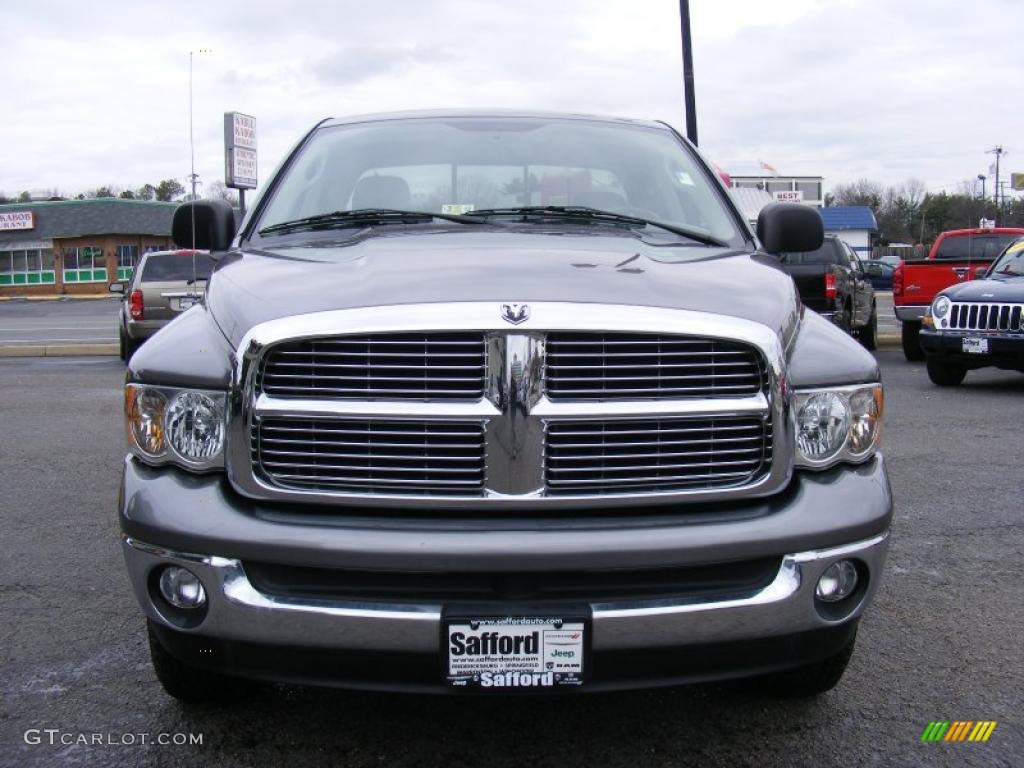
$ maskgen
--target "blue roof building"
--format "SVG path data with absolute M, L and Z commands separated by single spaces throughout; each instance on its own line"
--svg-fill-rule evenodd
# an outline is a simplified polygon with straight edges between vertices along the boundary
M 870 256 L 873 235 L 879 230 L 873 211 L 868 206 L 837 206 L 821 208 L 820 212 L 826 232 L 836 234 L 856 252 L 864 258 Z

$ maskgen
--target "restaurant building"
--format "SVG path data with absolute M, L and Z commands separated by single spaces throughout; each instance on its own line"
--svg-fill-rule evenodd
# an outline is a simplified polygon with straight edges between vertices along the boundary
M 170 235 L 172 218 L 178 203 L 103 198 L 99 199 L 0 204 L 0 297 L 106 294 L 109 281 L 128 279 L 141 254 L 173 247 Z

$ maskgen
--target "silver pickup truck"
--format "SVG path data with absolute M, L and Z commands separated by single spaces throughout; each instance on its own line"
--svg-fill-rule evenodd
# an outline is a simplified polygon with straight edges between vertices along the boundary
M 166 691 L 186 702 L 239 696 L 260 680 L 381 689 L 467 693 L 591 691 L 754 676 L 782 694 L 814 695 L 837 684 L 852 653 L 859 619 L 878 588 L 888 544 L 893 499 L 878 443 L 884 406 L 875 358 L 835 326 L 801 306 L 792 280 L 769 254 L 815 250 L 824 236 L 817 211 L 800 205 L 769 205 L 752 234 L 715 174 L 694 147 L 663 123 L 570 115 L 432 111 L 324 120 L 290 152 L 239 227 L 222 201 L 183 204 L 173 223 L 177 244 L 211 250 L 217 261 L 202 301 L 157 333 L 130 361 L 124 394 L 129 444 L 118 507 L 128 573 L 147 620 L 154 668 Z

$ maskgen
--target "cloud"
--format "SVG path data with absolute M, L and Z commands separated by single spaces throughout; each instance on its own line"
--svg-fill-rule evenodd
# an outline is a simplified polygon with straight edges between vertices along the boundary
M 359 44 L 342 47 L 328 55 L 311 63 L 310 68 L 313 74 L 329 85 L 354 85 L 375 77 L 404 73 L 418 66 L 452 62 L 457 59 L 453 52 L 440 45 L 407 45 Z
M 209 182 L 223 177 L 222 113 L 237 109 L 258 117 L 260 180 L 310 127 L 322 117 L 400 109 L 497 106 L 592 112 L 684 122 L 678 6 L 674 0 L 637 0 L 625 5 L 584 0 L 522 0 L 501 5 L 490 0 L 383 0 L 377 4 L 300 1 L 286 7 L 276 0 L 213 3 L 181 0 L 174 6 L 173 25 L 155 20 L 148 6 L 128 1 L 70 5 L 43 1 L 4 8 L 5 54 L 9 62 L 32 62 L 9 72 L 5 82 L 5 119 L 0 122 L 0 191 L 57 186 L 70 192 L 107 183 L 133 185 L 189 173 L 188 52 L 205 47 L 214 52 L 194 57 L 194 122 L 196 171 Z M 737 173 L 756 170 L 760 158 L 787 172 L 823 174 L 827 184 L 868 176 L 893 184 L 909 176 L 922 177 L 931 188 L 950 186 L 987 169 L 986 148 L 1005 142 L 1016 157 L 1013 142 L 1024 119 L 1024 103 L 1012 96 L 1024 76 L 1024 62 L 1013 53 L 1015 31 L 1024 28 L 1024 4 L 1010 0 L 977 0 L 969 6 L 909 0 L 790 0 L 778 4 L 755 0 L 693 0 L 692 9 L 699 126 L 702 148 L 723 167 Z

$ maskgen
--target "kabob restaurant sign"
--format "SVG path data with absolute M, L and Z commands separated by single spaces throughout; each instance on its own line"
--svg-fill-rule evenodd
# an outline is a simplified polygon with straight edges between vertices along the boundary
M 224 116 L 225 166 L 225 182 L 227 187 L 238 189 L 255 189 L 257 184 L 256 118 L 237 112 L 226 112 Z
M 0 230 L 27 230 L 34 229 L 35 225 L 35 213 L 32 211 L 16 211 L 12 212 L 0 212 Z

